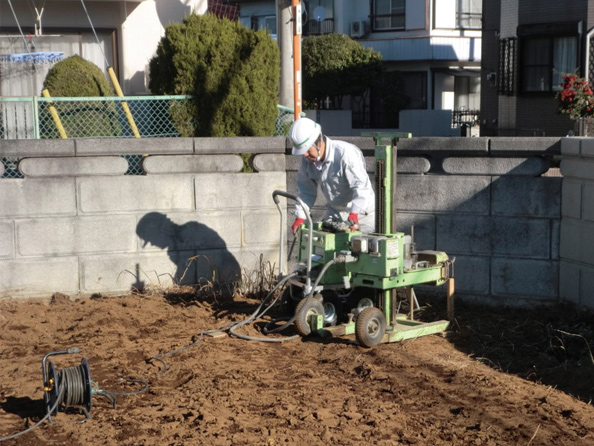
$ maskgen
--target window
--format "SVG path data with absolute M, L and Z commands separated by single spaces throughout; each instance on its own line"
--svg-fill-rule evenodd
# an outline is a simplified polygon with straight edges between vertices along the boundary
M 576 36 L 565 36 L 561 37 L 541 37 L 527 38 L 522 41 L 522 92 L 550 92 L 559 90 L 563 74 L 575 72 L 577 68 L 577 61 L 578 41 Z
M 461 29 L 481 29 L 482 25 L 482 0 L 456 0 L 456 19 L 457 27 Z
M 303 29 L 303 35 L 313 35 L 326 34 L 334 32 L 334 0 L 310 0 L 305 2 L 304 6 L 305 10 Z
M 374 30 L 384 30 L 405 29 L 405 0 L 374 0 L 372 4 L 373 8 L 372 17 Z
M 498 87 L 498 93 L 502 95 L 515 96 L 517 92 L 516 87 L 516 80 L 517 74 L 516 70 L 517 50 L 517 38 L 508 38 L 499 40 L 499 64 Z
M 251 16 L 251 29 L 256 30 L 266 30 L 270 34 L 276 34 L 277 29 L 276 20 L 276 16 Z
M 454 109 L 459 110 L 476 110 L 480 109 L 480 82 L 481 80 L 479 76 L 455 76 L 454 81 Z
M 400 73 L 403 85 L 402 89 L 406 98 L 406 102 L 405 109 L 427 109 L 427 73 L 423 71 L 421 72 L 402 72 Z
M 33 51 L 42 52 L 63 52 L 65 58 L 78 54 L 96 65 L 104 71 L 117 60 L 117 52 L 114 44 L 115 38 L 115 31 L 99 30 L 96 35 L 89 30 L 84 32 L 76 33 L 67 30 L 46 28 L 47 35 L 35 36 L 28 38 L 30 49 L 24 46 L 22 37 L 18 36 L 18 32 L 0 34 L 0 54 L 13 54 Z M 33 64 L 29 62 L 13 63 L 0 62 L 0 96 L 32 96 L 37 95 L 41 92 L 46 74 L 53 64 Z

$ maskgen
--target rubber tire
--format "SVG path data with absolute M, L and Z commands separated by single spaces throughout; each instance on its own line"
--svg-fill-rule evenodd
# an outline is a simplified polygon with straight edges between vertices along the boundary
M 297 306 L 295 312 L 295 325 L 297 333 L 302 336 L 308 336 L 311 332 L 311 328 L 309 324 L 309 320 L 312 315 L 324 315 L 325 313 L 321 297 L 311 296 L 313 297 L 302 299 Z
M 357 341 L 361 346 L 369 348 L 379 344 L 382 340 L 386 330 L 386 320 L 382 311 L 376 307 L 367 307 L 357 317 L 355 325 L 355 332 Z

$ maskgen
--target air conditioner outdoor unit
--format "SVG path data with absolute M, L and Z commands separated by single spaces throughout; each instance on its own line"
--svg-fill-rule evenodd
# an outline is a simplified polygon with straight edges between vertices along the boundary
M 350 36 L 353 38 L 360 38 L 366 36 L 368 33 L 368 26 L 366 21 L 362 20 L 351 21 L 351 29 Z

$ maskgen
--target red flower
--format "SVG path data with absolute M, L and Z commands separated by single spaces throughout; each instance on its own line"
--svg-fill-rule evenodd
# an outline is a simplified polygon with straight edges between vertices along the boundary
M 582 117 L 589 117 L 594 116 L 594 93 L 588 81 L 573 74 L 567 74 L 562 76 L 563 82 L 560 84 L 561 88 L 558 92 L 556 97 L 559 102 L 559 112 L 563 114 L 567 114 L 570 118 L 575 119 Z

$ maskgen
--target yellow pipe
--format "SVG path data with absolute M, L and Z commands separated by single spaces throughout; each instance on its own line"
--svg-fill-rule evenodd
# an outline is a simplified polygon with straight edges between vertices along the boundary
M 66 139 L 68 138 L 58 113 L 55 107 L 50 102 L 49 109 L 53 120 L 57 128 L 60 135 L 61 139 Z M 45 88 L 42 92 L 43 97 L 47 98 L 51 98 L 49 91 Z
M 136 138 L 140 138 L 140 134 L 138 130 L 133 117 L 131 113 L 128 105 L 126 101 L 122 101 L 121 104 L 128 121 L 133 133 Z M 115 73 L 112 67 L 108 67 L 107 70 L 115 90 L 117 95 L 120 97 L 124 97 L 124 96 L 118 81 L 115 75 Z

